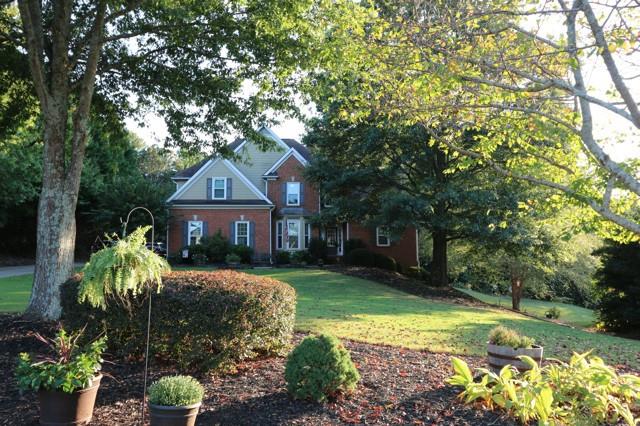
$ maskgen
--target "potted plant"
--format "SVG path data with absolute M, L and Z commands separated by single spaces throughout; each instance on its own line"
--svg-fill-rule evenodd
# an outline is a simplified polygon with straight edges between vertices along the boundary
M 528 365 L 521 361 L 518 357 L 524 355 L 531 357 L 540 365 L 543 355 L 543 346 L 535 345 L 534 339 L 521 335 L 514 330 L 502 326 L 498 326 L 491 330 L 487 349 L 488 353 L 488 360 L 489 368 L 495 372 L 497 372 L 508 363 L 521 372 L 531 369 Z
M 194 426 L 195 422 L 204 393 L 202 385 L 196 380 L 189 376 L 177 376 L 163 377 L 149 387 L 149 403 L 151 423 L 152 426 Z
M 92 417 L 96 397 L 102 376 L 101 372 L 102 354 L 106 347 L 106 337 L 101 338 L 84 347 L 80 347 L 77 343 L 81 333 L 67 334 L 62 328 L 54 339 L 46 338 L 36 333 L 35 337 L 47 345 L 53 354 L 33 360 L 28 353 L 20 353 L 16 372 L 17 382 L 20 390 L 32 390 L 37 392 L 40 405 L 40 423 L 46 425 L 75 425 L 88 423 Z

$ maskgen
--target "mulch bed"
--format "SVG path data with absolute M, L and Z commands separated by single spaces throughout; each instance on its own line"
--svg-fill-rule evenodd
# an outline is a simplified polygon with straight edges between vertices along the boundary
M 237 373 L 223 376 L 198 376 L 207 390 L 197 424 L 248 425 L 310 425 L 355 424 L 476 425 L 482 424 L 505 425 L 515 424 L 495 413 L 464 407 L 456 398 L 457 391 L 444 383 L 444 379 L 451 375 L 449 355 L 345 341 L 362 376 L 361 383 L 354 395 L 324 404 L 292 400 L 286 393 L 284 378 L 285 358 L 272 358 L 246 362 L 240 365 Z M 20 395 L 12 376 L 17 354 L 22 351 L 35 352 L 41 350 L 41 344 L 27 334 L 36 330 L 51 336 L 55 328 L 54 324 L 30 322 L 18 316 L 0 315 L 0 367 L 4 379 L 0 385 L 0 425 L 26 425 L 37 424 L 38 416 L 34 395 L 30 393 Z M 92 425 L 138 425 L 143 376 L 141 363 L 116 362 L 104 365 L 104 370 L 112 375 L 113 379 L 105 378 L 99 392 Z M 178 373 L 172 366 L 151 364 L 151 380 L 164 375 Z M 484 364 L 484 357 L 462 357 L 473 366 Z M 304 334 L 295 334 L 296 343 L 303 338 Z
M 401 274 L 396 272 L 388 271 L 376 268 L 335 265 L 329 265 L 326 268 L 339 273 L 376 282 L 387 285 L 407 293 L 439 301 L 464 305 L 469 306 L 486 307 L 489 305 L 451 287 L 435 287 L 427 285 L 424 281 L 418 280 Z

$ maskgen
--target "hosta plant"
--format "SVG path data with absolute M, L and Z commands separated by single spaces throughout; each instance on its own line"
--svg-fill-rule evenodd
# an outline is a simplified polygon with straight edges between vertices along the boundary
M 67 334 L 62 328 L 54 339 L 46 338 L 36 333 L 35 337 L 49 347 L 50 354 L 34 359 L 27 353 L 20 353 L 16 370 L 16 375 L 18 386 L 21 390 L 58 390 L 68 393 L 89 387 L 92 381 L 100 372 L 102 360 L 102 354 L 106 347 L 106 336 L 94 341 L 85 347 L 80 347 L 77 343 L 80 333 Z
M 506 366 L 497 374 L 483 368 L 476 369 L 482 376 L 475 381 L 467 363 L 457 358 L 451 358 L 455 374 L 447 380 L 449 384 L 465 388 L 459 396 L 467 403 L 479 403 L 490 409 L 498 408 L 506 411 L 509 415 L 518 418 L 524 425 L 536 420 L 539 425 L 579 425 L 616 424 L 621 421 L 630 426 L 635 426 L 640 419 L 635 416 L 640 408 L 640 377 L 629 374 L 617 374 L 613 368 L 605 364 L 601 358 L 587 354 L 574 354 L 568 363 L 556 360 L 541 369 L 534 360 L 525 356 L 519 357 L 532 368 L 521 375 L 510 366 Z
M 155 284 L 159 291 L 162 284 L 161 273 L 171 270 L 166 260 L 147 248 L 145 235 L 151 227 L 139 227 L 125 238 L 116 240 L 110 239 L 111 245 L 100 250 L 92 255 L 89 261 L 82 270 L 83 276 L 78 293 L 78 298 L 80 302 L 88 301 L 92 306 L 106 308 L 106 297 L 115 296 L 124 301 L 127 294 L 140 294 L 147 284 Z

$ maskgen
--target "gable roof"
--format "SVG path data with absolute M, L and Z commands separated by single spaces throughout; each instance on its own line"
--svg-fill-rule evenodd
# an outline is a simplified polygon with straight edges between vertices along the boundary
M 206 170 L 211 168 L 215 164 L 221 162 L 245 184 L 249 189 L 252 192 L 260 199 L 271 205 L 273 203 L 257 188 L 228 160 L 218 157 L 214 159 L 209 159 L 190 177 L 188 181 L 184 184 L 174 193 L 168 198 L 166 202 L 169 203 L 173 201 L 190 188 L 198 178 L 204 174 Z
M 288 149 L 284 156 L 290 155 L 289 150 L 293 149 L 307 162 L 311 161 L 312 155 L 310 151 L 307 147 L 296 140 L 291 138 L 281 139 L 270 129 L 264 126 L 259 131 L 273 138 L 277 143 L 286 145 Z M 215 156 L 207 158 L 196 164 L 188 168 L 181 170 L 172 176 L 172 180 L 187 180 L 193 176 L 209 162 L 209 160 L 214 160 Z M 230 150 L 237 152 L 246 141 L 246 139 L 240 138 L 236 138 L 235 140 L 227 145 Z
M 296 158 L 302 165 L 306 166 L 308 162 L 299 152 L 292 147 L 275 163 L 262 175 L 265 176 L 277 176 L 276 171 L 286 160 L 292 156 Z

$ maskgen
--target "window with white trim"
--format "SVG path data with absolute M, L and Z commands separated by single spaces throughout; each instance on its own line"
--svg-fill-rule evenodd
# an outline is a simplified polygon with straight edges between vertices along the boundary
M 337 247 L 338 237 L 338 232 L 337 227 L 327 227 L 325 233 L 327 245 L 329 247 Z
M 278 249 L 282 249 L 283 247 L 283 221 L 277 221 L 276 224 L 276 248 Z
M 286 187 L 287 194 L 286 199 L 286 204 L 289 206 L 300 206 L 300 182 L 287 182 Z
M 311 235 L 311 223 L 307 222 L 305 222 L 304 231 L 304 248 L 309 248 L 309 246 Z
M 188 221 L 188 233 L 187 244 L 192 245 L 199 244 L 201 239 L 203 235 L 203 221 Z
M 212 192 L 212 199 L 217 200 L 221 200 L 226 199 L 227 193 L 226 195 L 227 189 L 227 178 L 223 177 L 213 177 Z
M 300 249 L 300 220 L 287 220 L 287 238 L 286 236 L 287 244 L 287 249 Z
M 242 245 L 249 246 L 249 221 L 235 221 L 235 245 Z
M 379 226 L 377 227 L 376 228 L 376 245 L 379 246 L 386 247 L 390 246 L 390 236 L 388 228 L 384 226 Z

